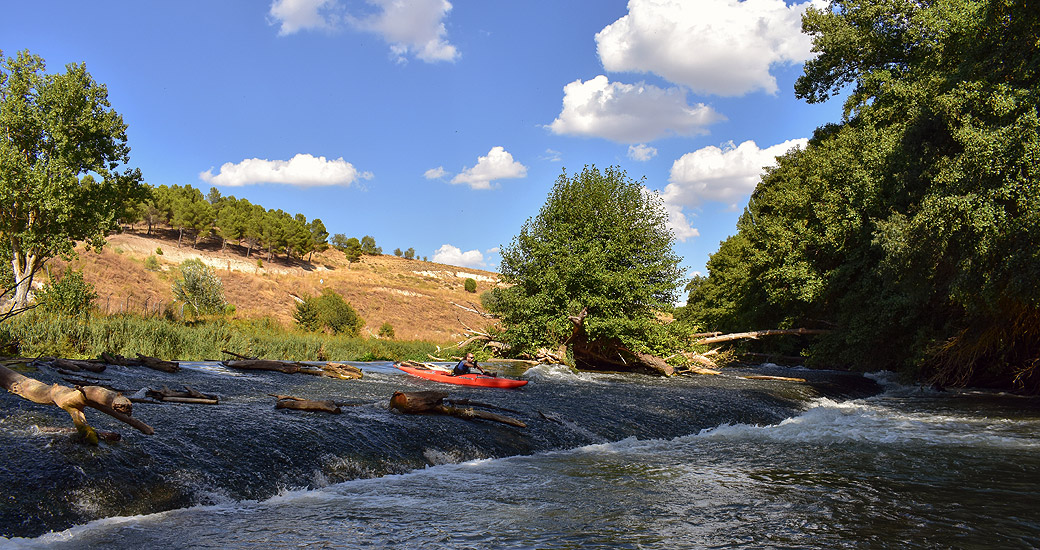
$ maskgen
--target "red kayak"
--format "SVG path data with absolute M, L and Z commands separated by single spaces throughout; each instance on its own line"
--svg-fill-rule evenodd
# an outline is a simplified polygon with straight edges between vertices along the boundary
M 528 380 L 520 380 L 490 376 L 474 373 L 457 376 L 452 376 L 449 371 L 445 371 L 409 366 L 398 363 L 394 365 L 399 369 L 418 377 L 439 382 L 459 385 L 500 388 L 517 388 L 527 384 Z

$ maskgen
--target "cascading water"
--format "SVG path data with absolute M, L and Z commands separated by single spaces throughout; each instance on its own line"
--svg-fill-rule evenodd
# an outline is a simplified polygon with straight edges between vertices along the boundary
M 879 387 L 866 378 L 841 373 L 798 370 L 809 384 L 745 380 L 735 376 L 659 379 L 631 375 L 574 373 L 560 368 L 536 367 L 523 375 L 532 382 L 519 391 L 449 387 L 403 375 L 386 363 L 364 363 L 365 379 L 349 382 L 272 373 L 240 374 L 202 363 L 173 375 L 110 367 L 110 384 L 127 388 L 188 385 L 223 398 L 220 406 L 138 405 L 135 414 L 158 429 L 154 437 L 139 435 L 92 417 L 98 426 L 124 432 L 124 442 L 92 449 L 38 431 L 34 426 L 66 425 L 63 413 L 3 396 L 0 526 L 5 536 L 38 538 L 6 540 L 11 547 L 85 547 L 254 548 L 315 546 L 345 548 L 683 548 L 751 546 L 813 548 L 852 546 L 968 546 L 989 540 L 1024 547 L 1039 544 L 1040 411 L 1035 400 L 991 395 L 923 393 L 916 388 L 892 390 L 873 398 Z M 435 389 L 506 408 L 529 425 L 526 429 L 440 416 L 404 416 L 386 410 L 392 391 Z M 273 409 L 271 393 L 349 402 L 340 416 Z

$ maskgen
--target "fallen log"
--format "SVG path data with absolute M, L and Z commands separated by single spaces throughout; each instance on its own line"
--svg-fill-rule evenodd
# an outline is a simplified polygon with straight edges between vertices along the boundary
M 113 365 L 129 367 L 138 367 L 142 366 L 156 370 L 169 373 L 179 372 L 180 366 L 175 362 L 162 360 L 157 358 L 138 354 L 136 358 L 129 358 L 116 354 L 110 354 L 104 351 L 101 355 L 101 360 L 105 363 Z
M 272 394 L 268 394 L 277 399 L 275 406 L 276 409 L 287 409 L 340 414 L 341 410 L 338 404 L 330 400 L 310 400 L 291 396 Z
M 516 419 L 487 411 L 477 409 L 452 406 L 445 403 L 445 398 L 449 395 L 445 392 L 431 391 L 423 391 L 419 392 L 395 392 L 390 401 L 390 408 L 406 414 L 436 414 L 453 416 L 469 420 L 480 419 L 498 422 L 516 427 L 527 428 L 526 423 Z
M 775 376 L 767 375 L 746 375 L 740 377 L 742 378 L 752 380 L 761 380 L 784 381 L 804 383 L 807 379 L 792 377 Z
M 99 373 L 104 371 L 106 367 L 104 364 L 96 362 L 83 360 L 76 360 L 60 358 L 52 358 L 49 362 L 56 367 L 72 371 L 86 370 L 90 372 Z
M 323 370 L 316 367 L 298 362 L 256 359 L 254 360 L 236 360 L 223 362 L 227 367 L 242 370 L 259 370 L 274 371 L 289 374 L 294 374 L 299 373 L 319 376 L 323 374 Z
M 346 380 L 359 379 L 363 378 L 363 373 L 361 369 L 357 367 L 348 364 L 336 362 L 328 362 L 321 367 L 326 377 L 342 379 Z
M 165 386 L 160 390 L 155 390 L 149 389 L 145 391 L 145 395 L 150 398 L 163 402 L 181 403 L 190 404 L 209 404 L 207 405 L 219 404 L 219 397 L 215 395 L 202 393 L 188 386 L 184 386 L 186 390 L 182 391 L 172 390 Z
M 252 357 L 246 356 L 226 350 L 222 350 L 222 353 L 244 360 L 256 360 L 257 358 L 256 357 Z
M 56 384 L 49 385 L 18 373 L 0 365 L 0 386 L 23 398 L 36 403 L 56 406 L 68 412 L 80 436 L 89 444 L 97 445 L 100 438 L 96 430 L 88 424 L 83 410 L 87 407 L 94 408 L 130 425 L 143 433 L 150 435 L 155 432 L 150 426 L 131 416 L 132 406 L 130 400 L 118 393 L 108 389 L 96 386 L 87 386 L 72 388 Z
M 829 329 L 816 329 L 799 328 L 795 329 L 776 329 L 727 334 L 702 338 L 695 341 L 695 344 L 709 344 L 744 339 L 756 339 L 763 336 L 792 335 L 810 335 L 825 334 L 831 332 Z

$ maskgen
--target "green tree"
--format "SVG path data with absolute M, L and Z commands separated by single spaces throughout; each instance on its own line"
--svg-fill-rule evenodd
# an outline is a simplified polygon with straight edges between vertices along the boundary
M 13 276 L 16 282 L 14 303 L 24 307 L 34 274 L 53 256 L 72 257 L 77 240 L 100 250 L 106 232 L 117 228 L 117 221 L 144 193 L 139 170 L 127 168 L 130 150 L 122 117 L 110 106 L 106 87 L 94 81 L 83 64 L 68 64 L 64 73 L 46 74 L 42 57 L 24 51 L 5 59 L 0 51 L 0 205 L 0 236 L 9 250 Z
M 198 315 L 218 314 L 224 311 L 227 303 L 224 297 L 223 284 L 213 269 L 206 265 L 200 259 L 194 258 L 183 261 L 180 267 L 181 278 L 175 282 L 172 288 L 174 297 L 184 303 L 188 312 Z
M 360 240 L 362 254 L 368 255 L 382 255 L 382 247 L 377 247 L 374 237 L 367 235 Z
M 475 279 L 471 278 L 466 278 L 464 282 L 464 289 L 466 292 L 475 293 L 477 289 L 477 283 Z
M 299 326 L 310 331 L 328 331 L 335 334 L 342 334 L 348 336 L 357 336 L 364 325 L 364 321 L 352 306 L 344 300 L 342 296 L 329 288 L 325 288 L 320 296 L 305 296 L 302 302 L 297 302 L 294 318 Z
M 94 307 L 97 296 L 94 286 L 85 280 L 81 271 L 71 269 L 67 266 L 62 276 L 49 284 L 35 296 L 41 310 L 48 312 L 75 315 L 85 314 Z
M 802 22 L 818 53 L 795 86 L 797 96 L 819 103 L 850 87 L 842 122 L 819 128 L 806 150 L 787 155 L 763 178 L 738 226 L 738 233 L 709 261 L 710 280 L 690 292 L 691 316 L 716 320 L 722 325 L 821 323 L 836 330 L 808 348 L 816 362 L 917 372 L 943 384 L 1014 384 L 1040 390 L 1040 318 L 1040 228 L 1040 118 L 1037 107 L 1040 103 L 1040 11 L 1027 2 L 951 0 L 941 2 L 838 0 L 823 10 L 809 10 Z
M 386 320 L 381 326 L 379 330 L 378 335 L 382 338 L 391 339 L 395 339 L 395 332 L 392 325 Z
M 408 248 L 405 252 L 404 250 L 403 257 L 406 259 L 414 259 L 415 257 L 415 252 L 414 248 Z
M 393 252 L 395 256 L 400 257 L 404 256 L 403 255 L 403 251 L 399 248 L 396 248 Z
M 646 354 L 664 351 L 668 343 L 654 312 L 671 307 L 681 282 L 678 257 L 672 252 L 673 237 L 667 226 L 667 213 L 660 198 L 615 166 L 601 170 L 590 166 L 571 177 L 562 172 L 537 217 L 528 220 L 509 246 L 502 247 L 502 278 L 513 286 L 493 290 L 494 299 L 487 301 L 508 327 L 504 337 L 520 351 L 533 351 L 541 347 L 572 353 L 574 362 L 585 368 L 654 368 L 646 359 Z
M 316 218 L 310 222 L 308 227 L 311 235 L 310 249 L 312 258 L 314 252 L 323 252 L 329 248 L 328 238 L 329 234 L 324 224 L 321 219 Z

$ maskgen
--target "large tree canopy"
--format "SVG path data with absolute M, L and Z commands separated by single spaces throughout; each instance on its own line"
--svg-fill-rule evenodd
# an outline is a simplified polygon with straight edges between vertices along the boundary
M 661 326 L 653 313 L 671 307 L 680 284 L 679 258 L 672 252 L 673 236 L 666 226 L 667 216 L 660 197 L 612 166 L 603 171 L 588 167 L 569 178 L 565 172 L 559 177 L 537 217 L 527 221 L 511 244 L 502 248 L 501 274 L 510 287 L 497 290 L 487 301 L 490 308 L 501 315 L 507 327 L 506 339 L 519 350 L 533 351 L 541 347 L 556 350 L 569 345 L 573 360 L 585 367 L 608 367 L 586 353 L 603 346 L 642 353 L 658 351 Z
M 99 248 L 106 232 L 115 228 L 129 200 L 141 192 L 139 171 L 122 166 L 129 162 L 126 127 L 120 115 L 110 108 L 106 87 L 95 82 L 82 64 L 69 64 L 63 74 L 45 74 L 44 60 L 25 51 L 6 59 L 0 51 L 0 205 L 0 234 L 16 281 L 15 304 L 24 305 L 34 274 L 51 256 L 72 254 L 77 240 Z
M 1026 0 L 834 0 L 827 9 L 808 11 L 803 21 L 819 55 L 807 63 L 795 93 L 811 102 L 823 101 L 849 87 L 843 122 L 819 128 L 806 149 L 787 154 L 763 177 L 738 225 L 738 234 L 725 242 L 709 263 L 710 278 L 692 288 L 689 313 L 704 325 L 723 329 L 762 325 L 820 324 L 837 329 L 808 351 L 819 362 L 914 371 L 944 384 L 1018 384 L 1040 389 L 1040 240 L 1040 10 Z

